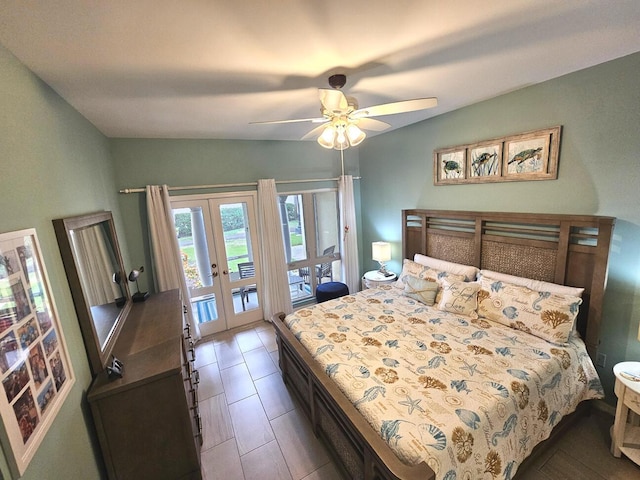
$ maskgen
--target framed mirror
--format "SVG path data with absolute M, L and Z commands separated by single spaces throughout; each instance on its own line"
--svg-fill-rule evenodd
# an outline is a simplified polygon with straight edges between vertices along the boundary
M 112 350 L 132 303 L 114 224 L 111 212 L 100 212 L 91 214 L 53 220 L 53 223 L 87 352 L 93 374 L 97 374 L 104 369 L 109 361 Z

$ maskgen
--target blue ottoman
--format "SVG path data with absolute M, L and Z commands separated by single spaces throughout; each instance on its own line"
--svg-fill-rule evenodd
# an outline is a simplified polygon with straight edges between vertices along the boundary
M 343 283 L 337 282 L 326 282 L 328 283 L 319 284 L 316 289 L 316 299 L 318 303 L 337 298 L 349 294 L 349 290 L 347 285 Z

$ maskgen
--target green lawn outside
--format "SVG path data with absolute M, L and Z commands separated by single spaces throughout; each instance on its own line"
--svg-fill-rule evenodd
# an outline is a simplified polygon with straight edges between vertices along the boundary
M 227 255 L 232 258 L 239 257 L 229 261 L 228 264 L 230 272 L 238 272 L 237 264 L 248 261 L 248 251 L 245 238 L 230 239 L 226 238 L 242 232 L 242 229 L 225 232 L 225 240 Z M 192 237 L 182 237 L 178 239 L 181 251 L 187 255 L 188 265 L 195 266 L 196 262 L 195 250 L 193 244 Z M 294 246 L 302 245 L 302 234 L 290 234 L 291 245 Z

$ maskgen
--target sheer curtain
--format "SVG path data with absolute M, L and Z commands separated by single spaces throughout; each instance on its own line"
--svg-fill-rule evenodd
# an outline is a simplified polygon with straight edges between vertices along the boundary
M 342 175 L 339 179 L 339 199 L 341 216 L 340 221 L 342 234 L 341 243 L 343 278 L 343 282 L 348 286 L 350 293 L 354 293 L 360 290 L 360 277 L 359 272 L 357 234 L 354 194 L 353 189 L 353 177 L 350 175 Z
M 179 288 L 186 309 L 186 314 L 196 339 L 200 339 L 200 332 L 197 323 L 193 319 L 189 294 L 181 263 L 181 259 L 167 185 L 157 186 L 146 186 L 146 193 L 149 233 L 151 239 L 152 255 L 154 263 L 154 281 L 159 292 Z
M 258 221 L 261 234 L 261 240 L 260 244 L 262 263 L 263 309 L 264 319 L 269 320 L 276 313 L 280 312 L 289 313 L 293 311 L 289 287 L 287 267 L 284 251 L 284 244 L 282 236 L 281 222 L 278 205 L 277 191 L 274 179 L 259 179 L 257 188 L 258 196 Z
M 100 224 L 89 228 L 81 229 L 76 229 L 70 232 L 79 270 L 84 292 L 90 305 L 95 306 L 114 302 L 117 298 L 122 296 L 120 284 L 113 281 L 114 261 L 106 244 L 104 232 Z

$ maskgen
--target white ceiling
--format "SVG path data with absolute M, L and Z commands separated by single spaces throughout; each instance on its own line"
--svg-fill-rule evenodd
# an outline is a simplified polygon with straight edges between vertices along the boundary
M 320 115 L 317 88 L 328 88 L 327 77 L 335 72 L 349 75 L 344 91 L 358 99 L 360 107 L 420 97 L 438 96 L 438 108 L 380 118 L 397 128 L 492 97 L 635 52 L 640 51 L 640 0 L 277 0 L 108 0 L 0 0 L 0 42 L 108 137 L 224 138 L 297 140 L 315 126 L 311 124 L 249 125 L 252 121 L 316 117 Z

